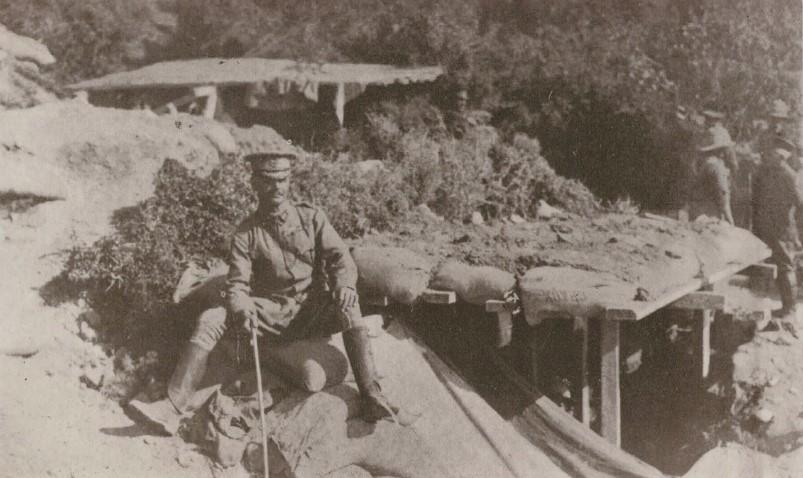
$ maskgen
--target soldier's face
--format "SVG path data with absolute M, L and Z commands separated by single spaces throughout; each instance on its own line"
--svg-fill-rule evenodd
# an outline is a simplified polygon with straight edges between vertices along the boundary
M 255 172 L 252 176 L 252 185 L 259 198 L 260 203 L 270 207 L 277 206 L 281 204 L 287 200 L 289 195 L 290 177 L 287 175 L 283 177 L 279 177 L 265 173 Z

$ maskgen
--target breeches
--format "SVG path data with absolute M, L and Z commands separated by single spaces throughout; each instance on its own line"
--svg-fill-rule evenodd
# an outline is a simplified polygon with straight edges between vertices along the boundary
M 359 303 L 347 312 L 342 311 L 329 296 L 308 297 L 300 304 L 291 299 L 279 300 L 254 297 L 260 329 L 268 342 L 282 343 L 311 338 L 327 336 L 353 328 L 364 327 Z M 212 350 L 231 327 L 232 322 L 224 306 L 205 310 L 200 314 L 196 327 L 189 341 L 207 351 Z

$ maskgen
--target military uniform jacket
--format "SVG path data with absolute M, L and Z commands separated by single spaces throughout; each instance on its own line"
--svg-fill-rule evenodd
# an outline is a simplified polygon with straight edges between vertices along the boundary
M 730 208 L 731 195 L 730 180 L 730 172 L 722 159 L 714 156 L 710 156 L 703 160 L 700 166 L 692 195 L 692 208 L 694 217 L 704 214 L 711 217 L 725 219 L 725 211 Z
M 346 245 L 321 210 L 304 203 L 294 205 L 287 202 L 274 211 L 267 212 L 262 207 L 240 224 L 233 237 L 228 261 L 227 298 L 229 312 L 235 314 L 253 307 L 253 297 L 264 298 L 279 296 L 292 297 L 303 293 L 320 292 L 328 288 L 355 287 L 357 279 L 357 269 Z
M 753 225 L 756 236 L 766 242 L 775 241 L 793 241 L 797 236 L 795 216 L 795 208 L 803 202 L 803 194 L 799 180 L 794 170 L 784 162 L 764 163 L 758 169 L 753 180 Z

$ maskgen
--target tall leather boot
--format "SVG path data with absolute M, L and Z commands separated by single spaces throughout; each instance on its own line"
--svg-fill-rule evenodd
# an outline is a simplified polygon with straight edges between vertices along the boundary
M 369 336 L 367 328 L 352 328 L 343 332 L 344 346 L 353 371 L 361 399 L 361 415 L 366 422 L 373 423 L 385 418 L 388 418 L 403 426 L 409 426 L 419 417 L 399 410 L 389 402 L 382 392 L 378 380 Z
M 129 401 L 129 408 L 140 415 L 150 423 L 169 435 L 173 435 L 177 433 L 183 413 L 187 411 L 187 407 L 205 374 L 209 352 L 195 344 L 189 343 L 180 357 L 169 382 L 167 391 L 168 399 L 148 403 L 137 400 Z
M 168 384 L 167 394 L 174 407 L 181 413 L 186 412 L 188 405 L 199 386 L 206 372 L 207 366 L 207 362 L 210 352 L 195 344 L 189 343 L 182 354 L 179 360 Z

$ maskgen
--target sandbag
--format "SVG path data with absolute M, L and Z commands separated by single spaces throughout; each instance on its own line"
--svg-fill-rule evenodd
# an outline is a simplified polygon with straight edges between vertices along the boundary
M 228 267 L 223 261 L 216 261 L 210 264 L 201 264 L 191 263 L 182 275 L 175 289 L 172 299 L 174 304 L 190 304 L 204 310 L 224 305 L 225 290 Z
M 570 316 L 587 318 L 597 316 L 604 312 L 605 308 L 613 304 L 619 304 L 633 300 L 637 293 L 637 287 L 610 274 L 564 267 L 539 267 L 528 270 L 519 280 L 520 297 L 526 320 L 531 326 L 540 323 L 539 312 L 560 312 Z
M 349 369 L 348 360 L 343 347 L 341 333 L 333 337 L 295 341 L 287 344 L 266 346 L 263 355 L 264 359 L 276 373 L 289 382 L 306 391 L 315 392 L 342 383 L 348 375 Z
M 316 392 L 332 386 L 338 385 L 347 380 L 353 380 L 341 333 L 329 337 L 301 340 L 283 344 L 264 344 L 261 354 L 268 366 L 285 380 L 302 389 L 311 392 Z M 364 326 L 368 329 L 369 337 L 375 338 L 384 333 L 382 315 L 368 315 L 361 318 Z
M 359 274 L 358 287 L 361 294 L 372 296 L 386 296 L 395 302 L 408 305 L 417 301 L 427 287 L 433 265 L 427 259 L 403 248 L 360 247 L 352 250 L 352 255 L 357 266 Z
M 451 260 L 445 262 L 434 275 L 430 287 L 434 289 L 454 291 L 461 300 L 471 304 L 482 305 L 489 300 L 503 300 L 506 293 L 515 287 L 516 281 L 514 274 L 489 266 L 472 266 Z

